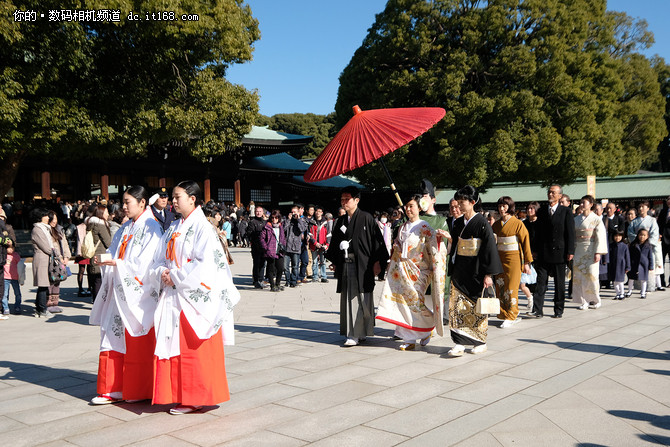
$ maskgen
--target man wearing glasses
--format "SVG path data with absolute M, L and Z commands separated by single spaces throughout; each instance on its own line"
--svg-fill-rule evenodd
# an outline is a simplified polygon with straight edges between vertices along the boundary
M 575 244 L 575 226 L 572 212 L 568 207 L 559 205 L 559 200 L 562 196 L 562 186 L 553 184 L 548 188 L 548 203 L 541 206 L 537 213 L 537 233 L 538 241 L 537 248 L 538 252 L 533 254 L 535 261 L 535 267 L 537 271 L 537 285 L 532 312 L 528 313 L 529 318 L 542 318 L 544 298 L 547 289 L 549 276 L 554 276 L 554 318 L 561 318 L 564 310 L 565 292 L 565 274 L 566 264 L 573 259 Z

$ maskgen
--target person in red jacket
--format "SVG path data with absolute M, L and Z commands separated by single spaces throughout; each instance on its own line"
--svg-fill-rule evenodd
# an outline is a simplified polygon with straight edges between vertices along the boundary
M 328 248 L 328 223 L 324 216 L 323 207 L 317 206 L 315 210 L 315 219 L 316 225 L 310 226 L 310 232 L 309 247 L 312 253 L 313 267 L 313 282 L 318 282 L 319 280 L 323 283 L 327 283 L 325 257 L 325 253 Z

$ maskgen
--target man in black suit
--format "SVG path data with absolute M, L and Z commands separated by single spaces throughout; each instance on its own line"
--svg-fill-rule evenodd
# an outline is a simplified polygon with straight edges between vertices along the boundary
M 533 311 L 528 314 L 529 317 L 542 318 L 544 298 L 547 288 L 549 275 L 554 276 L 554 318 L 561 318 L 563 314 L 565 297 L 565 272 L 566 264 L 573 259 L 575 246 L 575 226 L 572 210 L 558 203 L 562 195 L 562 189 L 560 185 L 551 185 L 548 190 L 548 203 L 541 206 L 537 213 L 537 222 L 538 252 L 534 254 L 537 277 L 537 288 L 534 296 Z
M 367 336 L 374 336 L 374 303 L 373 294 L 375 283 L 375 276 L 381 272 L 381 266 L 388 258 L 388 252 L 380 230 L 371 214 L 359 209 L 360 191 L 354 187 L 345 187 L 341 194 L 341 203 L 346 213 L 338 218 L 333 227 L 331 241 L 325 257 L 332 262 L 331 268 L 335 270 L 335 276 L 337 280 L 337 293 L 340 293 L 340 334 L 347 337 L 344 346 L 354 346 L 365 340 Z
M 155 201 L 151 206 L 155 218 L 162 228 L 164 233 L 170 225 L 176 218 L 175 214 L 167 209 L 168 196 L 169 196 L 167 189 L 168 188 L 162 187 L 154 194 L 158 196 Z
M 657 218 L 657 222 L 659 227 L 659 232 L 661 239 L 662 256 L 663 256 L 661 264 L 664 266 L 666 257 L 670 257 L 670 195 L 666 200 L 666 201 Z M 661 288 L 658 290 L 664 290 L 666 286 L 666 280 L 664 272 L 661 276 Z
M 449 212 L 450 216 L 447 219 L 448 229 L 451 234 L 453 227 L 454 223 L 462 214 L 462 213 L 458 205 L 458 201 L 452 198 L 449 203 Z
M 615 203 L 609 202 L 606 207 L 605 212 L 602 218 L 605 227 L 607 231 L 609 242 L 613 242 L 613 235 L 620 231 L 624 231 L 625 221 L 624 217 L 620 214 L 616 214 L 617 207 Z

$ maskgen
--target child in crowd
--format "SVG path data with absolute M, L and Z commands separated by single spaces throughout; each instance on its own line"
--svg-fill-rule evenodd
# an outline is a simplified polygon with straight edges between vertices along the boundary
M 635 240 L 631 243 L 629 248 L 630 252 L 631 269 L 628 274 L 629 282 L 626 297 L 632 296 L 633 280 L 640 280 L 641 299 L 646 298 L 647 284 L 649 273 L 654 270 L 652 248 L 648 240 L 650 235 L 646 229 L 641 228 L 638 232 Z
M 15 301 L 13 313 L 16 314 L 20 314 L 21 310 L 21 294 L 19 280 L 19 264 L 21 260 L 21 256 L 15 250 L 13 246 L 7 247 L 7 259 L 4 268 L 4 295 L 2 298 L 2 306 L 3 310 L 2 319 L 8 319 L 7 315 L 10 313 L 9 308 L 9 298 L 10 286 L 13 288 L 15 296 Z M 25 273 L 23 275 L 25 278 Z
M 630 254 L 628 246 L 623 242 L 624 232 L 620 230 L 613 233 L 613 241 L 609 245 L 609 263 L 607 264 L 608 274 L 608 280 L 613 281 L 616 293 L 615 300 L 622 300 L 625 298 L 624 289 L 624 284 L 626 275 L 631 269 L 631 265 Z

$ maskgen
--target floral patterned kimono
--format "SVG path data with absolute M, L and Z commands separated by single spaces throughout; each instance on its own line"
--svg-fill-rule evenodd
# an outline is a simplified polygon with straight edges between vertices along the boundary
M 107 251 L 116 260 L 116 266 L 103 266 L 101 289 L 94 303 L 89 320 L 90 323 L 101 327 L 101 340 L 97 387 L 98 394 L 122 393 L 122 399 L 136 400 L 151 398 L 153 375 L 153 353 L 155 345 L 155 337 L 153 327 L 154 312 L 156 308 L 158 295 L 147 286 L 145 276 L 152 262 L 162 234 L 162 228 L 154 219 L 150 210 L 146 209 L 135 221 L 129 220 L 117 231 Z
M 153 403 L 158 404 L 178 402 L 184 405 L 213 405 L 230 399 L 225 370 L 223 345 L 234 343 L 233 308 L 241 297 L 233 283 L 229 265 L 216 231 L 204 216 L 201 208 L 197 207 L 186 217 L 173 222 L 163 236 L 150 273 L 151 287 L 159 293 L 159 302 L 155 314 L 156 341 Z M 162 282 L 161 275 L 166 269 L 170 269 L 170 275 L 175 285 L 170 288 Z
M 592 212 L 586 217 L 582 214 L 575 216 L 575 251 L 573 263 L 573 288 L 572 293 L 573 301 L 583 305 L 589 303 L 599 304 L 601 302 L 599 294 L 599 263 L 594 261 L 594 255 L 599 254 L 604 255 L 608 252 L 606 231 L 601 217 Z
M 443 335 L 442 315 L 447 249 L 446 245 L 432 228 L 422 219 L 415 222 L 407 222 L 401 228 L 394 244 L 387 277 L 379 304 L 376 318 L 397 325 L 396 334 L 408 342 L 414 342 L 429 335 L 435 328 L 439 335 Z M 433 295 L 426 301 L 426 290 L 430 284 Z
M 498 220 L 491 226 L 496 237 L 496 243 L 498 252 L 503 268 L 503 275 L 497 275 L 495 281 L 496 293 L 500 301 L 501 310 L 498 318 L 504 320 L 515 320 L 519 315 L 518 300 L 518 293 L 521 277 L 522 269 L 524 262 L 533 262 L 528 231 L 523 223 L 513 215 L 505 222 Z

